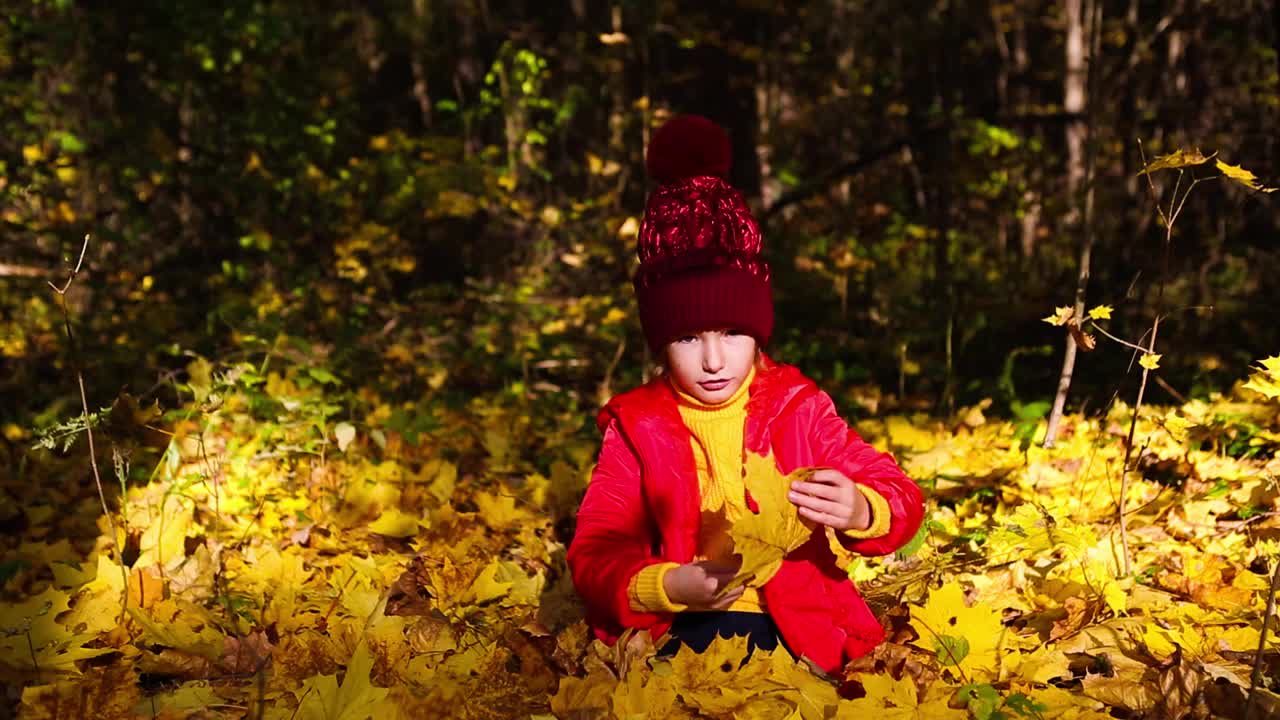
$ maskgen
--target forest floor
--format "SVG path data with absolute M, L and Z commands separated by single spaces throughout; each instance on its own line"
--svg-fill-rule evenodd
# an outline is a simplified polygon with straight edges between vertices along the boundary
M 1257 660 L 1261 662 L 1254 717 L 1277 717 L 1280 644 L 1272 633 L 1259 654 L 1272 570 L 1280 556 L 1280 404 L 1273 396 L 1280 360 L 1225 396 L 1140 410 L 1127 482 L 1121 474 L 1132 409 L 1119 401 L 1095 417 L 1068 416 L 1056 448 L 1040 448 L 1043 422 L 988 419 L 981 404 L 948 417 L 893 415 L 857 423 L 862 436 L 894 455 L 925 490 L 929 512 L 923 532 L 904 551 L 888 558 L 847 558 L 849 571 L 886 625 L 888 641 L 850 665 L 842 687 L 779 650 L 734 669 L 735 642 L 720 641 L 704 654 L 658 659 L 644 633 L 610 647 L 591 638 L 564 564 L 574 510 L 591 472 L 594 442 L 567 430 L 555 461 L 526 456 L 528 435 L 556 433 L 495 402 L 463 408 L 411 408 L 359 390 L 360 404 L 345 407 L 334 397 L 343 380 L 316 366 L 234 364 L 216 367 L 197 359 L 189 370 L 190 403 L 163 415 L 122 398 L 98 427 L 97 488 L 81 425 L 43 436 L 51 449 L 25 450 L 39 439 L 22 427 L 3 428 L 12 448 L 0 522 L 6 529 L 0 572 L 8 601 L 0 606 L 0 665 L 13 711 L 23 718 L 586 718 L 1242 718 Z M 105 437 L 150 437 L 154 452 L 113 453 Z

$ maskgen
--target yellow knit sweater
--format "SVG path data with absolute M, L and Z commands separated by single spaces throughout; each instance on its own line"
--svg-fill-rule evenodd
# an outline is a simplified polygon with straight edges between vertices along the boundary
M 732 561 L 732 542 L 726 530 L 747 511 L 745 485 L 744 432 L 749 389 L 755 373 L 754 367 L 733 396 L 719 405 L 707 405 L 675 388 L 681 417 L 690 431 L 701 496 L 701 522 L 697 560 Z M 680 565 L 676 563 L 663 563 L 646 567 L 633 578 L 629 590 L 633 610 L 644 612 L 679 612 L 689 609 L 685 605 L 673 602 L 667 597 L 663 583 L 667 572 Z M 887 501 L 875 491 L 858 486 L 872 506 L 872 526 L 860 531 L 845 531 L 852 537 L 877 537 L 887 532 L 889 517 Z M 764 601 L 757 588 L 768 578 L 756 578 L 746 587 L 742 596 L 729 607 L 730 611 L 765 612 Z

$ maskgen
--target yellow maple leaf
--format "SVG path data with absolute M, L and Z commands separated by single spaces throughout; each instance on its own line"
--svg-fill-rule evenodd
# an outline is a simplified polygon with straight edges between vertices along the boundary
M 1096 541 L 1096 535 L 1090 527 L 1074 525 L 1064 520 L 1060 521 L 1034 504 L 1022 502 L 990 535 L 985 546 L 991 563 L 1000 563 L 1029 558 L 1041 553 L 1060 549 L 1077 556 Z
M 987 677 L 997 669 L 999 645 L 1005 631 L 1000 614 L 995 608 L 980 602 L 971 607 L 965 605 L 964 592 L 958 582 L 954 581 L 932 592 L 924 605 L 910 607 L 911 625 L 920 637 L 914 643 L 923 649 L 934 651 L 940 665 L 946 668 L 954 667 L 971 682 Z
M 633 670 L 626 675 L 625 679 L 614 687 L 611 699 L 613 717 L 629 720 L 665 720 L 671 716 L 677 697 L 673 679 Z
M 345 676 L 340 684 L 336 675 L 316 675 L 304 680 L 302 687 L 294 692 L 300 699 L 295 717 L 299 720 L 364 720 L 375 717 L 381 717 L 379 710 L 388 693 L 386 689 L 372 686 L 370 679 L 373 663 L 373 659 L 365 642 L 361 641 L 347 665 Z
M 687 705 L 707 715 L 726 716 L 738 709 L 748 706 L 754 697 L 767 688 L 765 681 L 772 668 L 770 654 L 757 650 L 746 664 L 739 667 L 747 653 L 747 636 L 736 636 L 731 638 L 716 637 L 704 652 L 695 652 L 687 645 L 682 645 L 677 653 L 670 660 L 670 670 L 677 694 Z
M 1216 162 L 1216 167 L 1226 177 L 1251 189 L 1266 193 L 1274 192 L 1277 189 L 1273 187 L 1265 187 L 1260 184 L 1256 176 L 1250 171 L 1238 166 L 1228 164 L 1219 159 Z
M 595 717 L 606 712 L 614 695 L 617 681 L 607 670 L 600 669 L 583 678 L 567 676 L 560 679 L 558 691 L 550 700 L 550 707 L 555 716 L 561 718 L 581 715 L 585 717 Z
M 783 697 L 795 704 L 799 717 L 805 720 L 823 720 L 829 716 L 829 711 L 838 705 L 839 701 L 835 685 L 813 674 L 802 660 L 796 660 L 787 652 L 773 652 L 771 656 L 771 672 L 767 681 L 779 685 Z
M 1045 645 L 1040 645 L 1031 652 L 1020 656 L 1017 660 L 1016 668 L 1014 674 L 1025 681 L 1043 684 L 1060 677 L 1066 677 L 1070 675 L 1069 660 L 1061 650 L 1051 649 Z
M 130 615 L 142 626 L 148 643 L 175 649 L 211 660 L 216 660 L 221 656 L 225 643 L 225 636 L 213 626 L 214 619 L 203 607 L 179 600 L 170 599 L 159 602 L 148 609 L 129 608 Z
M 881 720 L 967 720 L 969 716 L 968 710 L 949 707 L 947 698 L 937 696 L 920 698 L 916 686 L 908 675 L 896 680 L 888 673 L 872 675 L 861 675 L 857 677 L 866 692 L 866 697 L 840 703 L 835 716 L 836 720 L 862 720 L 871 717 Z
M 1114 308 L 1108 305 L 1101 305 L 1093 308 L 1088 311 L 1088 317 L 1095 320 L 1102 319 L 1111 319 Z
M 1055 308 L 1055 313 L 1042 319 L 1043 321 L 1056 326 L 1064 326 L 1073 319 L 1074 313 L 1074 306 L 1060 306 Z
M 1258 393 L 1269 399 L 1280 397 L 1280 355 L 1266 358 L 1260 361 L 1260 367 L 1255 368 L 1249 379 L 1243 386 L 1244 388 Z
M 800 469 L 784 477 L 778 470 L 772 456 L 763 456 L 747 452 L 745 485 L 758 506 L 759 513 L 746 513 L 735 521 L 727 532 L 734 541 L 733 551 L 742 557 L 742 564 L 735 579 L 723 589 L 728 590 L 755 578 L 758 583 L 766 582 L 776 572 L 785 556 L 805 543 L 811 535 L 813 525 L 799 517 L 797 508 L 787 497 L 792 481 L 806 478 L 813 473 L 811 469 Z
M 193 715 L 192 711 L 200 711 L 223 702 L 207 681 L 201 680 L 185 683 L 174 690 L 158 693 L 148 697 L 133 707 L 133 713 L 137 716 L 147 717 L 153 715 L 157 717 L 189 717 Z
M 497 576 L 502 568 L 500 562 L 495 559 L 484 568 L 475 579 L 467 593 L 465 600 L 479 604 L 487 602 L 506 595 L 513 586 L 514 581 L 499 581 Z
M 376 520 L 369 524 L 369 530 L 377 534 L 389 537 L 397 537 L 402 538 L 415 536 L 420 526 L 426 527 L 430 525 L 430 521 L 414 513 L 409 513 L 394 509 L 385 509 Z
M 15 605 L 0 605 L 0 664 L 22 671 L 49 671 L 78 672 L 76 661 L 114 652 L 114 648 L 84 649 L 84 644 L 96 636 L 89 634 L 76 634 L 54 618 L 69 608 L 69 598 L 67 593 L 50 588 Z
M 516 526 L 528 520 L 530 514 L 525 508 L 517 506 L 514 495 L 510 493 L 498 494 L 482 491 L 476 493 L 473 498 L 478 510 L 478 515 L 484 524 L 495 530 L 501 530 Z
M 1179 149 L 1165 155 L 1158 156 L 1148 163 L 1138 175 L 1145 174 L 1164 169 L 1176 169 L 1203 164 L 1214 156 L 1205 157 L 1199 149 L 1190 150 Z
M 1145 353 L 1139 360 L 1139 365 L 1148 370 L 1154 370 L 1159 368 L 1160 359 L 1162 358 L 1162 354 L 1152 353 Z

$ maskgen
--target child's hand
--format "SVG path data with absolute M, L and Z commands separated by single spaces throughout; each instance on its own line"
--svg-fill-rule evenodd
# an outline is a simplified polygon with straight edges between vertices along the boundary
M 669 570 L 663 578 L 664 589 L 670 602 L 687 605 L 692 610 L 726 609 L 742 595 L 744 587 L 740 585 L 719 596 L 720 589 L 733 580 L 738 570 L 737 565 L 707 560 L 689 563 Z
M 788 495 L 789 500 L 798 507 L 799 514 L 805 518 L 841 530 L 863 530 L 870 526 L 872 518 L 869 504 L 853 481 L 838 471 L 831 469 L 821 469 L 814 471 L 809 481 L 796 481 L 791 484 L 791 490 Z

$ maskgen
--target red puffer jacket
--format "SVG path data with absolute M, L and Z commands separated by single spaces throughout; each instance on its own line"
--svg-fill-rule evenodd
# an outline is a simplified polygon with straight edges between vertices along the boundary
M 632 611 L 627 588 L 633 576 L 645 566 L 663 562 L 688 563 L 696 556 L 700 516 L 700 494 L 689 432 L 681 420 L 675 395 L 666 381 L 660 378 L 612 399 L 597 418 L 604 437 L 598 463 L 577 516 L 577 528 L 566 557 L 577 589 L 584 599 L 589 622 L 598 638 L 612 644 L 626 627 L 648 629 L 655 639 L 668 631 L 673 615 Z M 890 456 L 869 446 L 837 415 L 831 398 L 793 367 L 765 360 L 750 389 L 744 438 L 746 450 L 765 456 L 771 453 L 782 474 L 804 467 L 829 467 L 882 494 L 892 510 L 889 533 L 877 538 L 842 540 L 848 549 L 864 555 L 890 554 L 913 537 L 923 519 L 922 493 Z M 883 639 L 883 629 L 836 560 L 822 531 L 815 531 L 809 541 L 786 557 L 778 573 L 761 588 L 766 606 L 789 647 L 829 672 L 838 671 L 850 659 L 866 654 Z

